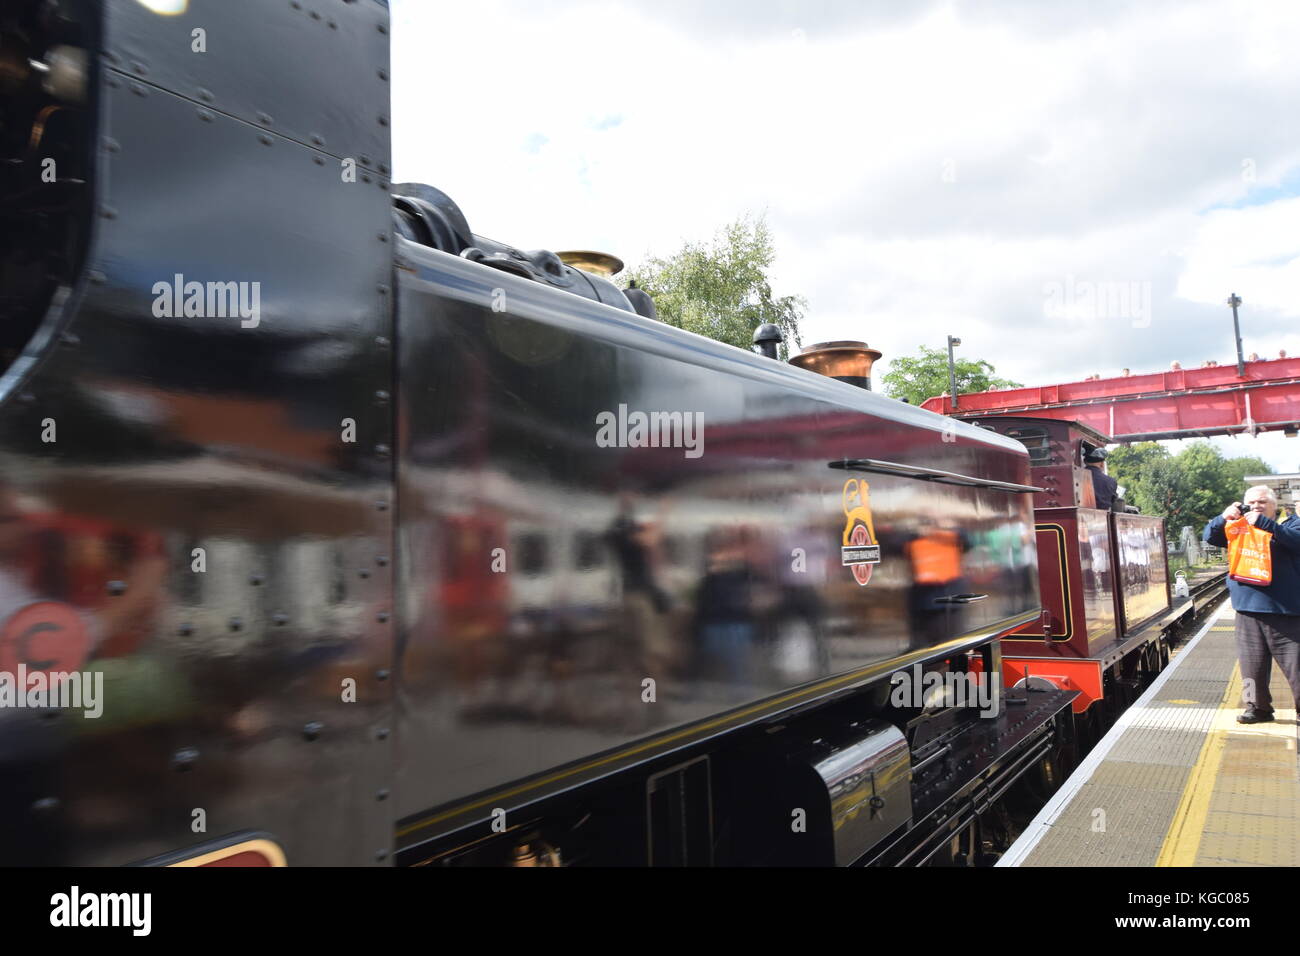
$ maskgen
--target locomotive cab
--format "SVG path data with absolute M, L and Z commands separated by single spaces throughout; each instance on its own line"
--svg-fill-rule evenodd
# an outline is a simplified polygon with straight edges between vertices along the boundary
M 1081 715 L 1100 703 L 1116 712 L 1119 705 L 1132 698 L 1168 657 L 1166 626 L 1184 607 L 1173 608 L 1163 518 L 1098 509 L 1091 473 L 1085 463 L 1090 452 L 1108 445 L 1108 437 L 1079 422 L 1011 416 L 988 416 L 975 421 L 979 426 L 1019 440 L 1029 450 L 1033 483 L 1045 489 L 1035 495 L 1035 530 L 1043 608 L 1041 618 L 1004 639 L 1004 666 L 1008 685 L 1023 684 L 1035 677 L 1059 687 L 1082 690 L 1073 707 Z

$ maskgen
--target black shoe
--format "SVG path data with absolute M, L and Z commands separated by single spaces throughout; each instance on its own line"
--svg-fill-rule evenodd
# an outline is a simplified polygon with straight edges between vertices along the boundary
M 1248 709 L 1237 717 L 1237 722 L 1243 724 L 1251 724 L 1273 722 L 1274 718 L 1272 711 L 1265 713 L 1252 709 Z

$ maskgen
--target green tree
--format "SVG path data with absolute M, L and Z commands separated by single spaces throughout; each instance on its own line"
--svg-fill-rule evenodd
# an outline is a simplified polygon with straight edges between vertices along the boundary
M 1167 455 L 1151 459 L 1138 481 L 1126 489 L 1126 500 L 1137 506 L 1142 513 L 1165 517 L 1168 522 L 1167 531 L 1173 533 L 1184 524 L 1193 523 L 1184 519 L 1182 503 L 1187 496 L 1188 486 L 1184 473 L 1172 456 Z
M 668 259 L 653 257 L 624 276 L 653 297 L 658 315 L 666 323 L 751 351 L 753 331 L 763 323 L 775 323 L 787 338 L 779 353 L 783 360 L 790 354 L 790 346 L 801 347 L 800 324 L 808 303 L 801 296 L 774 296 L 767 273 L 775 258 L 772 238 L 763 216 L 753 217 L 747 215 L 724 227 L 710 244 L 689 242 Z
M 1215 514 L 1220 513 L 1228 502 L 1239 497 L 1244 488 L 1238 489 L 1230 479 L 1226 466 L 1227 462 L 1221 452 L 1207 442 L 1195 442 L 1174 456 L 1173 461 L 1183 472 L 1182 495 L 1168 514 L 1175 528 L 1187 523 L 1198 529 Z
M 922 346 L 919 355 L 897 357 L 890 360 L 890 371 L 881 378 L 886 394 L 893 398 L 920 405 L 925 399 L 946 393 L 949 389 L 948 361 L 946 350 Z M 958 393 L 982 392 L 992 389 L 1022 387 L 1020 383 L 996 377 L 994 368 L 988 361 L 964 359 L 954 361 Z
M 1167 448 L 1156 442 L 1144 442 L 1115 448 L 1110 451 L 1106 464 L 1106 470 L 1118 483 L 1126 488 L 1127 500 L 1131 503 L 1136 503 L 1134 494 L 1149 468 L 1157 461 L 1172 457 Z
M 1246 477 L 1273 474 L 1274 470 L 1271 465 L 1256 456 L 1243 456 L 1227 459 L 1225 466 L 1228 476 L 1239 488 L 1238 495 L 1244 494 L 1247 487 Z
M 1271 466 L 1257 457 L 1245 456 L 1228 459 L 1208 442 L 1194 442 L 1175 455 L 1153 441 L 1114 450 L 1108 458 L 1107 470 L 1126 490 L 1126 498 L 1144 513 L 1166 517 L 1171 535 L 1184 525 L 1192 525 L 1198 532 L 1208 520 L 1221 512 L 1227 503 L 1241 498 L 1246 489 L 1245 475 L 1269 473 Z

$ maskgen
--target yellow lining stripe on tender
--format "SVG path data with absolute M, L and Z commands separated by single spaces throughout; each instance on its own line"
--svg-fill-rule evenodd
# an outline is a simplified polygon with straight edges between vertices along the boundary
M 1163 867 L 1194 865 L 1207 821 L 1214 787 L 1228 739 L 1229 730 L 1220 726 L 1219 716 L 1233 709 L 1242 692 L 1242 685 L 1239 664 L 1234 664 L 1233 672 L 1208 731 L 1200 753 L 1189 777 L 1154 866 Z
M 1065 625 L 1065 632 L 1063 636 L 1050 638 L 1055 643 L 1067 643 L 1073 639 L 1073 626 L 1072 593 L 1069 583 L 1069 570 L 1066 547 L 1066 534 L 1063 525 L 1054 523 L 1040 523 L 1035 525 L 1035 532 L 1044 531 L 1054 532 L 1057 538 L 1057 561 L 1060 571 L 1061 593 Z M 1015 632 L 1002 639 L 1007 642 L 1039 643 L 1046 638 L 1046 633 L 1030 632 Z

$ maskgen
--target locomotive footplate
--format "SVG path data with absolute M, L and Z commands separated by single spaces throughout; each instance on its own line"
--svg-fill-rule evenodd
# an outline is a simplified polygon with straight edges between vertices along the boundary
M 972 718 L 914 752 L 912 788 L 913 810 L 912 825 L 880 853 L 860 862 L 876 865 L 916 865 L 924 863 L 929 854 L 998 801 L 1019 779 L 1074 736 L 1070 706 L 1078 691 L 1021 690 L 1005 695 L 1001 715 L 994 719 Z

